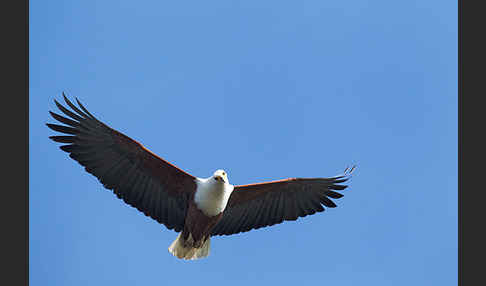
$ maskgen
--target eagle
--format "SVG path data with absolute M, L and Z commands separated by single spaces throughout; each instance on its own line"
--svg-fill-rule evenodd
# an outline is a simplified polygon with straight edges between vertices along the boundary
M 101 122 L 86 109 L 76 97 L 77 107 L 62 92 L 63 99 L 71 111 L 54 99 L 55 104 L 65 116 L 49 111 L 51 116 L 64 125 L 45 123 L 49 128 L 64 135 L 49 136 L 53 141 L 64 144 L 60 148 L 98 179 L 106 189 L 111 190 L 120 199 L 156 221 L 179 234 L 168 249 L 171 254 L 180 259 L 191 260 L 207 257 L 209 253 L 211 236 L 230 235 L 279 224 L 285 221 L 294 221 L 298 218 L 324 211 L 324 207 L 333 208 L 337 205 L 330 199 L 340 199 L 343 195 L 339 192 L 348 186 L 341 183 L 348 181 L 355 166 L 346 169 L 342 175 L 326 178 L 293 178 L 243 185 L 233 185 L 229 183 L 228 175 L 224 170 L 218 169 L 208 178 L 200 178 L 186 172 L 158 156 L 136 141 Z

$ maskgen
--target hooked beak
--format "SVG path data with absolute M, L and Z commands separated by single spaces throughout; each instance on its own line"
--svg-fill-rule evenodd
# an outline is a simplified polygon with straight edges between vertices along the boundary
M 225 182 L 223 177 L 221 176 L 215 176 L 215 178 L 214 176 L 215 180 Z

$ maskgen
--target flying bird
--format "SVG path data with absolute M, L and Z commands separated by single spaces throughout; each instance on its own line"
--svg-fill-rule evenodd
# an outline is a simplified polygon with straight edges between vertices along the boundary
M 47 123 L 48 127 L 65 135 L 48 137 L 56 142 L 66 144 L 59 147 L 98 179 L 106 189 L 112 190 L 117 197 L 168 228 L 180 233 L 168 249 L 171 254 L 179 258 L 191 260 L 209 256 L 210 236 L 235 234 L 294 220 L 301 217 L 324 211 L 324 207 L 333 208 L 337 205 L 330 199 L 337 199 L 344 196 L 336 191 L 343 190 L 348 186 L 340 184 L 348 180 L 355 167 L 347 168 L 342 175 L 328 178 L 294 178 L 244 185 L 230 185 L 227 172 L 220 169 L 207 178 L 196 177 L 182 170 L 153 153 L 138 142 L 111 128 L 97 119 L 76 99 L 79 109 L 63 93 L 64 101 L 73 111 L 53 100 L 64 116 L 49 111 L 52 117 L 65 125 Z

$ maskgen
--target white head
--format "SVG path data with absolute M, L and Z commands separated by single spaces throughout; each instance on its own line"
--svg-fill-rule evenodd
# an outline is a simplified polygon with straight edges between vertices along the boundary
M 211 179 L 221 183 L 228 183 L 229 185 L 229 179 L 228 181 L 227 173 L 223 170 L 220 169 L 215 171 Z

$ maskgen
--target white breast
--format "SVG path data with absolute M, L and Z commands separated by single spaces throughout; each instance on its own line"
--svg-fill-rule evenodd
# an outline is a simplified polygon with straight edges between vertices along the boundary
M 197 187 L 196 192 L 194 198 L 196 205 L 205 215 L 209 216 L 213 216 L 217 215 L 222 212 L 225 208 L 227 204 L 229 198 L 235 186 L 227 183 L 223 184 L 219 182 L 214 180 L 213 181 L 211 177 L 206 179 L 196 178 Z

